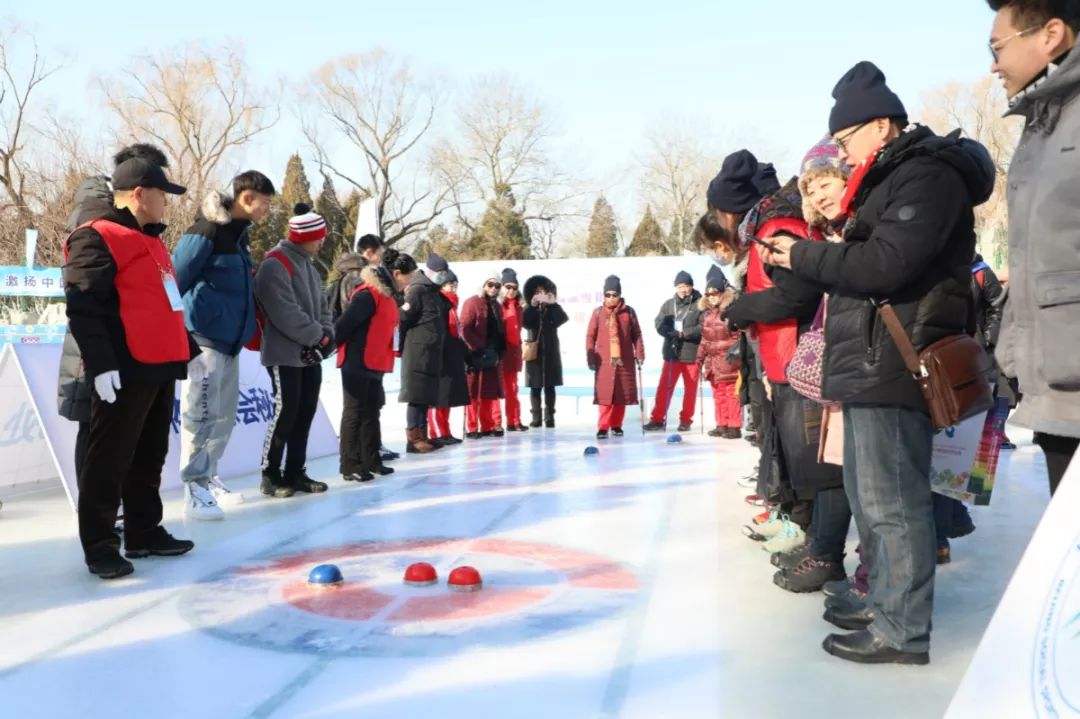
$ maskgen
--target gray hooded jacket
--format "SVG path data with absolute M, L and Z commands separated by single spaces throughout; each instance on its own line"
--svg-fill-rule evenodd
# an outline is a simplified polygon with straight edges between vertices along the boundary
M 304 367 L 301 357 L 302 348 L 317 345 L 324 334 L 330 338 L 333 347 L 333 324 L 320 277 L 309 256 L 301 247 L 284 239 L 274 249 L 283 253 L 292 265 L 291 275 L 282 263 L 273 259 L 263 261 L 257 271 L 255 283 L 255 297 L 266 318 L 261 347 L 261 359 L 263 366 Z
M 1060 436 L 1080 437 L 1080 202 L 1075 198 L 1080 182 L 1080 50 L 1076 47 L 1058 68 L 1018 99 L 1009 114 L 1023 116 L 1027 122 L 1008 173 L 1009 248 L 1009 295 L 996 354 L 1005 375 L 1018 378 L 1023 399 L 1012 421 L 1037 431 Z

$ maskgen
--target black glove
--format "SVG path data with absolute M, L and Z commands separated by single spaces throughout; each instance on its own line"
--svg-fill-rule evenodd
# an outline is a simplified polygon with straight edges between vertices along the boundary
M 301 361 L 305 366 L 318 365 L 324 358 L 321 349 L 318 345 L 311 346 L 302 348 L 300 354 Z

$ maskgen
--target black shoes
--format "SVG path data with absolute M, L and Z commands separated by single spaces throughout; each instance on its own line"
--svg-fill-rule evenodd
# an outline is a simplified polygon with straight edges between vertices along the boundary
M 125 557 L 130 558 L 144 558 L 152 556 L 179 556 L 185 554 L 194 548 L 194 543 L 189 540 L 180 540 L 173 537 L 162 527 L 158 526 L 142 537 L 135 538 L 128 536 L 125 540 Z
M 683 432 L 687 432 L 691 430 L 691 423 L 682 423 L 678 425 L 678 430 L 676 431 Z
M 276 498 L 291 498 L 295 493 L 294 488 L 285 483 L 281 476 L 280 471 L 275 469 L 265 469 L 262 473 L 262 478 L 260 484 L 260 491 L 262 494 Z
M 808 541 L 786 552 L 777 552 L 772 554 L 770 558 L 771 565 L 783 570 L 793 569 L 810 556 L 810 549 Z
M 545 428 L 555 428 L 555 423 L 554 419 L 549 419 L 545 420 Z
M 707 431 L 707 436 L 717 438 L 721 438 L 725 437 L 726 430 L 719 427 L 713 428 L 715 429 Z
M 133 573 L 134 569 L 132 563 L 121 557 L 118 551 L 114 550 L 108 554 L 104 554 L 92 560 L 86 560 L 89 572 L 105 580 L 116 579 Z
M 381 465 L 373 470 L 373 473 L 380 476 L 388 476 L 393 474 L 395 470 L 394 469 L 384 465 Z
M 297 474 L 289 476 L 285 478 L 286 483 L 292 487 L 295 492 L 313 493 L 322 493 L 327 491 L 328 485 L 325 483 L 311 479 L 306 473 L 306 469 L 301 469 Z
M 462 443 L 462 440 L 451 435 L 447 435 L 440 438 L 444 446 L 450 446 L 460 444 Z
M 839 658 L 858 663 L 869 664 L 883 664 L 890 663 L 912 665 L 929 665 L 929 652 L 907 652 L 896 649 L 886 644 L 865 629 L 847 635 L 829 634 L 823 642 L 823 649 L 830 654 Z
M 374 475 L 368 472 L 362 472 L 360 473 L 354 473 L 344 474 L 342 478 L 344 481 L 367 482 L 374 480 Z
M 651 421 L 644 426 L 644 430 L 647 432 L 654 432 L 665 431 L 666 427 L 667 426 L 663 423 Z
M 601 429 L 597 431 L 596 438 L 599 439 L 608 439 L 608 430 Z
M 464 438 L 470 440 L 475 440 L 480 439 L 483 435 L 479 432 L 465 432 Z
M 490 431 L 488 435 L 496 438 L 500 438 L 504 437 L 504 432 L 503 428 L 499 427 Z
M 615 427 L 611 429 L 611 433 L 616 437 L 620 437 L 624 436 L 624 430 L 620 427 Z
M 846 576 L 842 563 L 819 560 L 808 555 L 800 564 L 790 569 L 782 569 L 774 575 L 774 584 L 788 591 L 795 593 L 806 593 L 820 591 L 826 582 L 842 579 Z
M 542 427 L 543 423 L 538 417 L 535 417 L 530 421 L 529 426 L 531 428 L 538 428 Z
M 740 439 L 742 436 L 740 429 L 736 428 L 727 428 L 721 436 L 726 439 Z
M 873 623 L 875 615 L 872 609 L 864 606 L 856 609 L 834 608 L 827 608 L 823 616 L 825 620 L 840 628 L 853 631 L 865 629 Z
M 512 432 L 523 432 L 528 431 L 529 428 L 524 425 L 520 424 L 511 424 L 507 426 L 507 431 Z

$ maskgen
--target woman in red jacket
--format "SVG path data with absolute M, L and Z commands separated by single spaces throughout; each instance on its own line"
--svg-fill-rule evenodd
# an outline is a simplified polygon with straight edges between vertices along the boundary
M 708 432 L 709 436 L 730 439 L 741 439 L 742 412 L 736 388 L 740 367 L 739 360 L 730 356 L 738 341 L 738 333 L 730 330 L 722 314 L 734 299 L 734 290 L 729 287 L 720 269 L 714 266 L 708 271 L 706 292 L 700 301 L 702 338 L 698 350 L 697 359 L 702 365 L 702 377 L 711 383 L 715 408 L 716 428 Z
M 493 276 L 487 279 L 479 294 L 468 299 L 462 308 L 461 319 L 462 338 L 467 346 L 467 373 L 469 393 L 471 401 L 466 413 L 467 439 L 476 439 L 487 436 L 502 437 L 504 433 L 501 424 L 499 401 L 503 396 L 501 361 L 506 353 L 506 341 L 502 310 L 496 298 L 502 285 L 500 279 Z
M 616 436 L 622 436 L 625 407 L 638 402 L 634 363 L 643 364 L 645 355 L 641 331 L 635 311 L 623 301 L 620 278 L 613 275 L 604 280 L 604 304 L 593 312 L 587 331 L 586 341 L 587 363 L 595 375 L 594 404 L 600 405 L 597 439 L 607 439 L 609 430 Z
M 501 272 L 502 290 L 500 301 L 506 337 L 506 351 L 502 365 L 502 375 L 505 403 L 506 430 L 513 432 L 522 432 L 528 429 L 521 421 L 521 411 L 519 397 L 519 376 L 523 367 L 523 357 L 521 331 L 523 324 L 524 302 L 521 297 L 517 275 L 513 269 L 507 267 Z

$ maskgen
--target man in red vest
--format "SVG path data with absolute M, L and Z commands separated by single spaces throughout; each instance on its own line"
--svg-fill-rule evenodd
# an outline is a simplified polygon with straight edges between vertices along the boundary
M 69 328 L 80 349 L 88 376 L 93 378 L 88 446 L 79 477 L 78 517 L 80 537 L 89 571 L 107 580 L 130 574 L 134 566 L 119 555 L 120 539 L 112 529 L 122 500 L 125 514 L 124 544 L 126 557 L 175 556 L 191 551 L 193 542 L 173 538 L 161 525 L 162 505 L 159 490 L 174 408 L 175 381 L 186 378 L 189 359 L 200 352 L 184 326 L 184 312 L 169 253 L 160 239 L 168 194 L 183 194 L 186 188 L 169 182 L 160 166 L 136 157 L 120 164 L 113 174 L 113 207 L 104 217 L 79 226 L 67 240 L 64 280 Z

